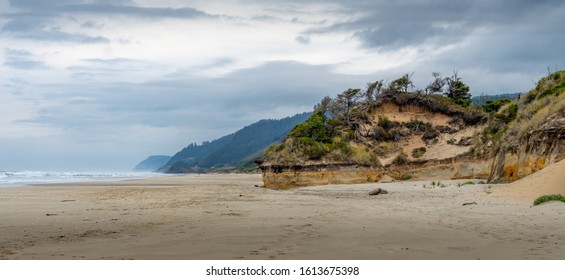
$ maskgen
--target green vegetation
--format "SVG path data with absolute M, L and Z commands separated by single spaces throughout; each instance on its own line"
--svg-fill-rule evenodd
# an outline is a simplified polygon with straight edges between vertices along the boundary
M 291 131 L 288 135 L 288 137 L 294 137 L 299 139 L 307 143 L 332 143 L 332 138 L 335 134 L 334 130 L 327 122 L 327 118 L 323 111 L 317 111 L 309 118 L 304 122 L 297 125 Z
M 389 92 L 396 93 L 407 93 L 409 88 L 413 87 L 413 83 L 411 79 L 412 75 L 406 74 L 401 77 L 391 82 L 388 88 Z
M 534 130 L 550 116 L 559 112 L 565 110 L 565 98 L 560 94 L 565 92 L 565 71 L 556 71 L 539 80 L 535 88 L 525 94 L 524 98 L 504 106 L 495 114 L 495 118 L 505 123 L 503 135 L 499 138 L 499 143 L 504 146 L 514 145 L 513 139 L 519 139 Z
M 379 116 L 378 122 L 377 124 L 385 130 L 389 130 L 393 125 L 391 121 L 387 118 L 385 117 Z
M 504 108 L 497 113 L 493 115 L 495 116 L 494 117 L 502 121 L 507 124 L 514 120 L 516 118 L 518 110 L 518 103 L 516 102 L 512 102 L 506 106 L 502 107 Z
M 535 88 L 526 94 L 526 99 L 525 104 L 530 103 L 535 100 L 543 99 L 544 97 L 551 96 L 557 96 L 565 91 L 565 71 L 561 70 L 550 74 L 540 80 L 537 84 Z
M 536 206 L 550 201 L 558 201 L 565 202 L 565 198 L 563 195 L 559 194 L 553 194 L 551 195 L 543 195 L 537 198 L 532 204 Z
M 520 98 L 522 94 L 520 93 L 504 93 L 500 94 L 490 95 L 482 94 L 478 96 L 473 96 L 472 99 L 474 105 L 479 107 L 483 107 L 486 106 L 488 101 L 494 102 L 495 101 L 503 99 L 516 100 Z
M 402 176 L 402 180 L 409 180 L 413 178 L 413 176 L 408 174 L 406 174 Z
M 483 106 L 483 110 L 486 112 L 498 112 L 499 109 L 504 105 L 508 103 L 512 102 L 512 100 L 508 98 L 502 98 L 504 99 L 494 100 L 488 100 L 486 101 L 486 105 Z
M 460 105 L 464 107 L 468 107 L 472 102 L 471 97 L 470 90 L 469 86 L 462 82 L 460 77 L 458 77 L 458 73 L 454 71 L 454 74 L 450 77 L 446 78 L 447 90 L 445 95 L 453 101 L 456 104 Z

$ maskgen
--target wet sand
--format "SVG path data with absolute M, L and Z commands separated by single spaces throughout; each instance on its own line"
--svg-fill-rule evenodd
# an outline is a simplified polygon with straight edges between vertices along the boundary
M 565 259 L 565 203 L 552 202 L 533 207 L 529 201 L 498 193 L 504 186 L 479 184 L 458 186 L 462 181 L 442 181 L 447 187 L 432 187 L 430 183 L 409 181 L 378 184 L 316 186 L 280 191 L 254 187 L 262 184 L 260 175 L 219 174 L 215 175 L 191 175 L 116 182 L 96 182 L 8 188 L 0 188 L 0 259 L 279 259 Z M 378 187 L 388 190 L 390 194 L 369 196 L 368 192 Z

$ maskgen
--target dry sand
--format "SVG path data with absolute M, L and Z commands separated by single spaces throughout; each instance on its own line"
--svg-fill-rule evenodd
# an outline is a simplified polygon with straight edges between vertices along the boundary
M 259 175 L 225 175 L 192 175 L 117 182 L 101 182 L 0 189 L 0 259 L 565 259 L 565 203 L 549 203 L 538 206 L 500 194 L 491 194 L 488 185 L 466 185 L 459 187 L 452 181 L 443 181 L 448 187 L 431 187 L 430 182 L 396 182 L 384 184 L 337 185 L 297 188 L 286 192 L 254 187 L 262 183 Z M 368 192 L 379 186 L 389 191 L 388 195 L 368 196 Z M 462 206 L 470 201 L 477 204 Z
M 565 195 L 565 160 L 562 160 L 543 169 L 533 174 L 505 186 L 497 189 L 495 193 L 496 196 L 510 197 L 525 202 L 532 203 L 537 198 L 542 195 L 559 194 Z

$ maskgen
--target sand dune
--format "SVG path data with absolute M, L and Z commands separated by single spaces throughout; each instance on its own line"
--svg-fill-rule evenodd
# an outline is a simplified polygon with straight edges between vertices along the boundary
M 441 186 L 432 186 L 431 182 L 395 182 L 383 184 L 337 185 L 299 188 L 283 191 L 254 187 L 262 183 L 259 175 L 224 175 L 193 175 L 118 182 L 99 182 L 0 189 L 0 259 L 565 259 L 565 204 L 550 203 L 539 207 L 531 207 L 531 202 L 523 202 L 489 194 L 488 185 L 457 185 L 462 182 L 443 181 Z M 368 192 L 378 187 L 388 190 L 388 195 L 369 196 Z
M 495 188 L 494 193 L 497 196 L 506 197 L 519 200 L 525 202 L 532 203 L 537 198 L 542 195 L 557 194 L 565 195 L 565 160 L 562 160 L 526 177 L 501 187 Z

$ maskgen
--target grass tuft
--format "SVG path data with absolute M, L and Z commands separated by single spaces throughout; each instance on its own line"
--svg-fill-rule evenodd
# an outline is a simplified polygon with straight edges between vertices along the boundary
M 554 194 L 550 195 L 543 195 L 539 197 L 535 200 L 533 204 L 534 206 L 551 201 L 558 201 L 565 202 L 565 198 L 563 195 L 559 194 Z
M 408 174 L 404 175 L 402 177 L 403 180 L 409 180 L 413 178 L 413 176 Z

